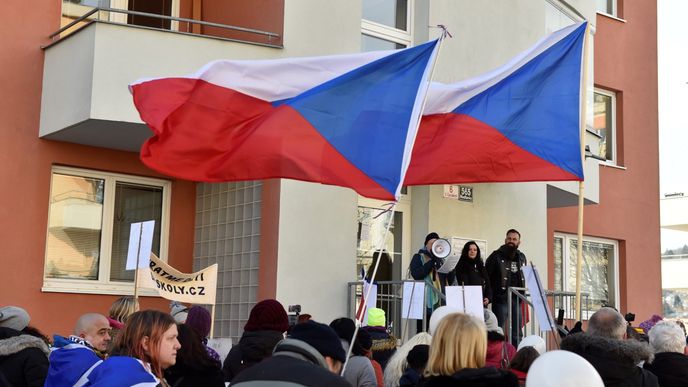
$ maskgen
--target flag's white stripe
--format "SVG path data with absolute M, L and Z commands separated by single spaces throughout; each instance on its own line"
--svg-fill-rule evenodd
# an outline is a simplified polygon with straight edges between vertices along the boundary
M 271 60 L 219 60 L 208 63 L 195 73 L 180 78 L 201 79 L 216 85 L 232 89 L 257 98 L 268 101 L 275 101 L 293 97 L 303 92 L 357 68 L 386 56 L 399 52 L 401 50 L 386 50 L 352 54 L 315 57 L 287 58 Z M 131 86 L 153 80 L 153 78 L 136 80 Z
M 424 101 L 427 105 L 426 95 L 430 86 L 430 78 L 433 66 L 435 62 L 442 41 L 438 41 L 435 46 L 426 66 L 418 89 L 409 124 L 401 167 L 400 181 L 395 193 L 397 200 L 400 198 L 400 192 L 404 182 L 406 173 L 410 164 L 411 156 L 419 126 L 420 115 L 424 113 Z
M 543 38 L 530 48 L 522 52 L 504 65 L 487 73 L 452 84 L 433 83 L 428 93 L 428 101 L 423 114 L 425 115 L 447 113 L 452 111 L 465 102 L 496 84 L 511 74 L 537 56 L 564 38 L 581 25 L 580 22 L 557 31 Z

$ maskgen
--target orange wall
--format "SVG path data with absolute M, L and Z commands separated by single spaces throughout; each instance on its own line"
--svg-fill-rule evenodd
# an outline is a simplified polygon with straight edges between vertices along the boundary
M 620 133 L 617 137 L 618 164 L 624 166 L 626 170 L 600 166 L 600 204 L 586 206 L 584 216 L 584 235 L 594 236 L 619 240 L 620 274 L 620 305 L 622 313 L 635 312 L 640 322 L 647 319 L 654 313 L 662 314 L 660 264 L 659 201 L 659 170 L 657 70 L 657 22 L 656 1 L 625 1 L 622 5 L 626 23 L 603 16 L 597 15 L 594 56 L 595 64 L 595 83 L 597 87 L 620 91 L 617 95 L 617 127 Z M 563 208 L 548 210 L 548 231 L 550 236 L 557 231 L 576 234 L 577 208 Z M 552 258 L 552 242 L 550 237 L 550 286 L 553 286 Z
M 0 268 L 0 305 L 17 305 L 26 308 L 32 317 L 31 323 L 46 333 L 69 333 L 77 316 L 86 312 L 107 313 L 110 305 L 118 296 L 108 296 L 41 292 L 46 234 L 51 166 L 57 164 L 146 176 L 163 177 L 144 167 L 137 154 L 38 139 L 43 63 L 43 53 L 39 46 L 49 43 L 47 36 L 60 27 L 60 0 L 38 0 L 33 2 L 1 2 L 0 11 L 9 18 L 0 27 L 0 85 L 0 202 Z M 170 222 L 169 257 L 171 264 L 183 271 L 190 271 L 192 265 L 195 205 L 195 183 L 174 180 L 172 184 Z M 161 299 L 144 297 L 141 302 L 144 309 L 153 307 L 168 311 L 169 302 Z

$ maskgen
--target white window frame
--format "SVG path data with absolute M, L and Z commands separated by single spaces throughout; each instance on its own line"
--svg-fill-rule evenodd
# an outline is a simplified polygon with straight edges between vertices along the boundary
M 618 1 L 616 0 L 611 0 L 612 6 L 612 12 L 610 13 L 597 9 L 597 4 L 596 7 L 596 13 L 607 16 L 610 16 L 614 18 L 618 18 Z
M 618 165 L 617 144 L 618 136 L 616 115 L 617 109 L 617 99 L 616 92 L 602 88 L 594 87 L 594 93 L 599 94 L 606 96 L 611 97 L 611 131 L 612 143 L 611 150 L 612 158 L 602 162 L 602 163 L 614 166 Z M 594 118 L 594 106 L 593 108 L 593 120 Z M 593 107 L 594 105 L 594 97 L 593 99 Z
M 407 30 L 403 30 L 368 20 L 362 18 L 361 23 L 361 30 L 362 34 L 400 44 L 410 47 L 413 42 L 413 30 L 414 14 L 413 10 L 415 5 L 415 0 L 408 0 L 407 7 Z
M 160 258 L 166 261 L 168 252 L 171 182 L 166 180 L 77 168 L 61 166 L 53 166 L 51 173 L 51 179 L 49 201 L 52 194 L 52 178 L 54 174 L 63 174 L 104 180 L 103 208 L 99 260 L 99 269 L 98 280 L 47 278 L 45 274 L 45 264 L 48 258 L 48 225 L 50 221 L 50 204 L 47 218 L 44 260 L 44 268 L 42 292 L 49 292 L 126 295 L 134 295 L 134 282 L 110 281 L 110 270 L 112 246 L 115 194 L 116 183 L 120 182 L 146 186 L 158 187 L 162 189 L 162 204 L 160 234 Z M 157 292 L 149 289 L 139 289 L 139 295 L 157 296 Z
M 617 309 L 619 309 L 620 292 L 619 291 L 619 244 L 617 240 L 594 237 L 583 235 L 583 242 L 593 242 L 614 245 L 613 268 L 613 275 L 614 281 L 613 285 L 614 289 L 610 289 L 610 294 L 612 291 L 614 295 L 613 306 Z M 562 283 L 563 287 L 562 291 L 569 292 L 574 292 L 576 289 L 569 289 L 567 280 L 572 274 L 569 269 L 569 261 L 572 257 L 569 257 L 569 247 L 571 239 L 572 240 L 578 241 L 577 235 L 564 233 L 554 233 L 553 238 L 562 238 Z M 583 317 L 585 318 L 590 317 L 585 314 L 584 310 Z

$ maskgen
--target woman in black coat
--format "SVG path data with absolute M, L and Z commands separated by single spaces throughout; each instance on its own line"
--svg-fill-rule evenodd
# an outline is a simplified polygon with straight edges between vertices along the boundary
M 481 255 L 480 249 L 475 241 L 469 241 L 464 246 L 458 263 L 455 269 L 455 277 L 459 286 L 463 285 L 467 286 L 472 285 L 482 286 L 483 292 L 483 304 L 486 305 L 490 303 L 492 297 L 489 279 Z
M 186 386 L 191 387 L 197 386 L 218 387 L 225 387 L 224 375 L 218 363 L 208 354 L 204 345 L 201 340 L 192 329 L 185 324 L 178 324 L 178 339 L 181 345 L 176 358 L 176 364 L 165 370 L 165 378 L 172 387 L 182 387 Z

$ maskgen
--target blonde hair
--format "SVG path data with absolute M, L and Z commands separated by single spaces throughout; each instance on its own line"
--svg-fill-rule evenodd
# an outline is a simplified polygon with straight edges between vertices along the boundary
M 442 319 L 433 337 L 430 347 L 429 358 L 425 373 L 426 377 L 443 375 L 449 376 L 465 368 L 480 368 L 485 366 L 487 346 L 487 333 L 483 322 L 466 314 L 458 313 L 452 313 Z
M 138 301 L 134 297 L 126 296 L 118 299 L 112 304 L 110 308 L 109 313 L 109 317 L 120 322 L 125 323 L 128 317 L 134 313 L 139 311 L 140 307 Z
M 424 332 L 420 332 L 408 340 L 405 344 L 398 348 L 388 361 L 384 371 L 384 387 L 398 387 L 400 379 L 404 372 L 408 366 L 407 357 L 410 350 L 417 345 L 425 344 L 426 345 L 430 345 L 433 337 L 429 334 Z

